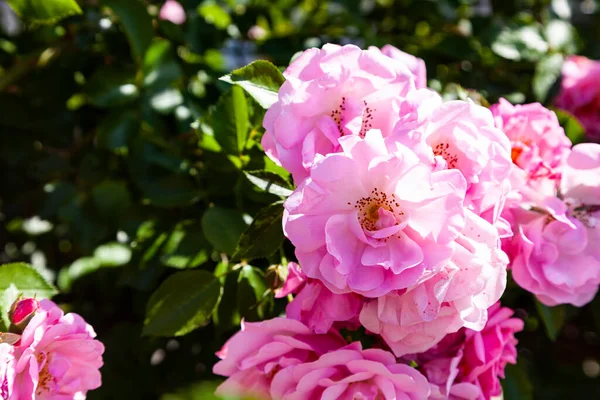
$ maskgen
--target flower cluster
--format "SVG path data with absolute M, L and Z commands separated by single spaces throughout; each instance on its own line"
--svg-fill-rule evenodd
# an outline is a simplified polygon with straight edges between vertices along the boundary
M 104 349 L 102 343 L 94 339 L 96 335 L 92 327 L 77 314 L 71 313 L 66 314 L 50 300 L 21 299 L 13 305 L 10 315 L 12 324 L 11 329 L 20 333 L 2 334 L 11 340 L 0 342 L 0 398 L 8 400 L 47 399 L 85 399 L 87 391 L 98 388 L 102 383 L 99 369 L 103 364 L 102 356 Z
M 295 248 L 297 263 L 289 263 L 289 278 L 277 297 L 294 296 L 283 318 L 243 326 L 218 355 L 222 359 L 213 371 L 229 378 L 219 389 L 221 394 L 251 393 L 266 399 L 404 398 L 409 399 L 489 399 L 500 394 L 499 380 L 507 363 L 516 363 L 515 335 L 524 324 L 498 302 L 506 287 L 507 268 L 511 268 L 515 281 L 548 305 L 568 302 L 579 306 L 591 300 L 600 284 L 600 251 L 591 244 L 600 237 L 595 223 L 600 211 L 600 146 L 588 144 L 572 147 L 554 113 L 539 104 L 515 106 L 503 100 L 489 109 L 467 101 L 444 101 L 440 95 L 426 87 L 424 61 L 390 46 L 364 50 L 352 45 L 327 45 L 305 51 L 289 66 L 276 103 L 265 114 L 262 145 L 270 159 L 290 171 L 297 187 L 284 203 L 283 230 Z M 345 332 L 362 332 L 363 342 L 354 341 Z

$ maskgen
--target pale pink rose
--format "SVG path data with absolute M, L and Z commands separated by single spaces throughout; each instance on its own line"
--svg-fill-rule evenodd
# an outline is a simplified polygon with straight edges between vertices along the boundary
M 407 66 L 415 78 L 415 82 L 416 88 L 425 88 L 427 84 L 426 64 L 423 60 L 410 54 L 404 52 L 393 46 L 388 44 L 381 48 L 381 52 L 385 55 L 402 63 Z M 368 49 L 377 49 L 377 47 L 372 46 Z
M 215 374 L 229 378 L 217 388 L 216 394 L 222 396 L 255 396 L 259 398 L 269 398 L 273 378 L 280 370 L 293 365 L 308 363 L 316 360 L 322 355 L 328 352 L 345 346 L 345 342 L 340 335 L 334 332 L 326 334 L 315 334 L 307 327 L 299 321 L 283 318 L 277 318 L 256 323 L 242 323 L 242 330 L 234 335 L 217 355 L 222 359 L 212 368 Z
M 41 300 L 37 311 L 22 333 L 21 340 L 14 349 L 14 356 L 16 360 L 14 383 L 11 398 L 22 400 L 30 399 L 47 400 L 79 399 L 84 398 L 87 391 L 101 387 L 101 377 L 99 369 L 103 364 L 102 356 L 104 349 L 102 343 L 94 339 L 96 335 L 92 327 L 85 322 L 79 315 L 72 313 L 65 314 L 51 300 Z
M 566 303 L 582 306 L 592 300 L 597 292 L 600 279 L 600 223 L 600 145 L 587 143 L 574 146 L 565 164 L 560 187 L 563 200 L 549 196 L 530 209 L 516 208 L 511 209 L 514 220 L 516 235 L 508 247 L 512 261 L 511 266 L 515 281 L 523 288 L 535 294 L 542 303 L 551 306 Z
M 516 364 L 517 354 L 515 333 L 523 330 L 523 321 L 516 318 L 511 318 L 513 311 L 496 303 L 488 310 L 489 318 L 484 328 L 480 331 L 463 328 L 459 332 L 448 335 L 435 347 L 426 352 L 407 357 L 416 361 L 419 369 L 428 379 L 432 387 L 432 395 L 429 400 L 456 399 L 488 400 L 501 394 L 501 389 L 499 378 L 504 378 L 504 369 L 508 363 Z
M 364 400 L 389 399 L 421 400 L 427 398 L 430 390 L 427 380 L 416 369 L 404 364 L 399 364 L 391 353 L 378 349 L 371 349 L 363 350 L 359 342 L 355 342 L 343 348 L 324 354 L 317 360 L 285 368 L 276 374 L 271 385 L 271 400 L 303 400 L 308 399 L 325 400 L 366 399 Z
M 183 24 L 186 20 L 186 14 L 184 9 L 178 1 L 174 0 L 166 0 L 159 12 L 159 19 L 170 21 L 174 24 L 179 25 Z
M 371 332 L 380 334 L 397 356 L 417 352 L 425 351 L 440 341 L 446 334 L 454 332 L 463 327 L 479 330 L 483 328 L 487 319 L 487 311 L 500 297 L 504 291 L 506 283 L 506 267 L 509 261 L 505 253 L 498 248 L 498 236 L 496 228 L 470 211 L 467 215 L 467 223 L 463 233 L 456 240 L 455 251 L 450 261 L 438 272 L 425 281 L 404 291 L 393 292 L 365 304 L 360 315 L 360 322 Z
M 336 322 L 348 327 L 358 327 L 358 316 L 362 303 L 362 297 L 353 293 L 336 294 L 327 289 L 320 281 L 308 278 L 304 274 L 296 263 L 290 262 L 288 278 L 281 292 L 274 296 L 278 298 L 284 297 L 291 293 L 295 294 L 293 301 L 286 306 L 286 317 L 301 321 L 316 333 L 327 333 Z
M 380 131 L 370 130 L 364 139 L 354 135 L 341 138 L 340 143 L 343 152 L 320 157 L 310 171 L 310 175 L 286 201 L 283 219 L 284 232 L 295 246 L 298 260 L 307 276 L 321 281 L 333 292 L 339 294 L 352 292 L 369 297 L 382 296 L 394 290 L 407 288 L 416 284 L 425 276 L 440 270 L 453 253 L 453 242 L 463 229 L 465 221 L 463 202 L 466 188 L 464 177 L 458 170 L 431 171 L 428 165 L 422 164 L 411 150 L 399 144 L 396 151 L 389 152 Z
M 585 128 L 588 135 L 597 139 L 600 137 L 600 87 L 599 83 L 600 77 L 600 62 L 588 59 L 586 57 L 573 55 L 568 57 L 565 61 L 562 68 L 562 75 L 561 90 L 555 101 L 555 105 L 575 115 Z
M 14 347 L 7 343 L 0 343 L 0 399 L 12 399 L 13 390 L 15 375 L 16 361 L 14 355 Z
M 561 168 L 569 153 L 571 142 L 567 137 L 555 114 L 538 103 L 534 103 L 514 106 L 504 99 L 500 99 L 499 103 L 492 106 L 491 110 L 494 115 L 497 126 L 502 129 L 510 141 L 512 150 L 511 155 L 512 161 L 518 168 L 513 177 L 513 186 L 520 191 L 528 199 L 535 198 L 541 195 L 551 195 L 555 190 L 560 179 Z M 519 184 L 514 182 L 521 180 Z
M 400 109 L 408 115 L 413 114 L 419 115 L 412 121 L 404 115 L 395 128 L 392 138 L 415 150 L 420 156 L 422 161 L 431 165 L 433 170 L 456 169 L 462 173 L 467 182 L 466 205 L 480 216 L 490 210 L 489 221 L 495 223 L 502 210 L 505 196 L 510 190 L 509 177 L 512 165 L 510 156 L 511 148 L 510 143 L 502 131 L 495 127 L 493 117 L 488 109 L 466 101 L 450 101 L 443 104 L 439 95 L 413 92 L 407 96 L 407 103 L 425 103 L 421 106 L 413 105 L 414 113 L 404 106 Z M 429 107 L 433 103 L 434 108 Z
M 305 178 L 317 155 L 324 155 L 342 150 L 337 140 L 342 136 L 357 135 L 363 138 L 368 129 L 379 129 L 386 134 L 390 132 L 398 119 L 399 100 L 410 90 L 414 89 L 413 75 L 404 64 L 385 56 L 378 50 L 363 50 L 353 45 L 342 46 L 327 44 L 321 49 L 312 48 L 303 52 L 284 72 L 286 80 L 279 90 L 278 101 L 269 108 L 263 122 L 266 131 L 262 139 L 262 146 L 271 159 L 291 172 L 296 183 L 300 183 Z

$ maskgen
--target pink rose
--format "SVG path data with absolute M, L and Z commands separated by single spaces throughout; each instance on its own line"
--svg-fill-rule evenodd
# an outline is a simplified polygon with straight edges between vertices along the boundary
M 499 299 L 505 289 L 507 257 L 498 247 L 498 235 L 496 229 L 489 223 L 469 212 L 465 229 L 456 242 L 455 252 L 449 262 L 437 274 L 431 274 L 427 280 L 404 291 L 393 292 L 365 304 L 360 315 L 360 321 L 366 329 L 381 336 L 397 356 L 427 350 L 436 344 L 448 333 L 457 332 L 462 326 L 481 331 L 487 320 L 487 309 Z
M 432 393 L 431 400 L 456 399 L 488 400 L 501 394 L 501 389 L 499 378 L 504 378 L 504 370 L 507 363 L 515 364 L 517 356 L 515 333 L 523 330 L 523 321 L 516 318 L 511 318 L 513 311 L 496 303 L 488 311 L 489 318 L 484 328 L 480 332 L 465 328 L 456 333 L 446 336 L 437 346 L 426 352 L 409 357 L 415 359 L 421 371 L 425 374 L 432 387 Z
M 319 335 L 312 333 L 310 329 L 299 321 L 282 318 L 277 318 L 256 323 L 242 323 L 242 330 L 234 335 L 217 355 L 222 359 L 213 368 L 213 373 L 228 377 L 226 381 L 217 388 L 216 395 L 231 396 L 251 395 L 261 398 L 268 398 L 273 378 L 280 370 L 293 365 L 309 363 L 318 359 L 321 355 L 344 346 L 345 342 L 339 334 L 333 333 Z
M 9 399 L 12 392 L 13 385 L 14 385 L 16 361 L 14 357 L 14 347 L 7 343 L 0 343 L 0 398 L 5 399 Z
M 378 297 L 395 290 L 407 288 L 416 284 L 426 275 L 439 271 L 453 253 L 453 242 L 464 228 L 465 221 L 463 204 L 466 188 L 464 177 L 458 170 L 431 171 L 411 150 L 399 144 L 393 153 L 388 150 L 380 132 L 371 129 L 364 139 L 354 135 L 341 138 L 340 143 L 343 152 L 320 157 L 310 171 L 310 175 L 286 201 L 283 219 L 284 232 L 296 247 L 296 255 L 307 277 L 321 280 L 330 291 L 339 294 L 352 292 L 369 297 Z
M 356 326 L 360 309 L 362 304 L 362 298 L 354 293 L 338 294 L 333 293 L 317 280 L 307 278 L 296 263 L 290 262 L 288 279 L 282 291 L 275 296 L 279 298 L 295 292 L 294 300 L 286 307 L 286 317 L 301 321 L 316 333 L 327 333 L 336 322 L 343 323 L 343 326 Z
M 527 199 L 541 195 L 553 195 L 560 178 L 561 168 L 569 153 L 571 142 L 566 136 L 564 130 L 560 125 L 555 114 L 538 103 L 514 106 L 504 99 L 500 99 L 499 103 L 492 106 L 491 110 L 494 115 L 497 126 L 502 129 L 510 141 L 512 150 L 511 155 L 513 163 L 519 168 L 514 172 L 513 181 L 513 186 L 521 191 Z M 518 180 L 520 184 L 514 184 Z
M 186 14 L 184 9 L 180 3 L 175 0 L 166 0 L 159 12 L 159 19 L 170 21 L 174 24 L 179 25 L 183 24 L 186 20 Z
M 562 75 L 561 90 L 555 101 L 556 106 L 568 111 L 576 116 L 585 128 L 589 136 L 597 138 L 600 136 L 600 87 L 599 83 L 600 73 L 600 62 L 592 60 L 582 56 L 569 56 L 565 61 L 562 68 Z
M 308 49 L 288 67 L 284 73 L 286 80 L 279 90 L 278 100 L 266 113 L 263 124 L 266 130 L 261 143 L 269 157 L 292 173 L 297 185 L 308 175 L 308 170 L 318 156 L 340 151 L 339 138 L 348 135 L 364 136 L 369 129 L 378 129 L 388 134 L 398 119 L 398 104 L 401 98 L 414 87 L 413 75 L 404 64 L 385 56 L 378 50 L 364 50 L 352 45 L 342 46 L 327 44 L 321 49 Z
M 503 132 L 495 127 L 493 117 L 488 109 L 468 102 L 454 101 L 443 103 L 439 95 L 422 91 L 411 92 L 401 107 L 402 116 L 395 128 L 392 138 L 406 145 L 419 154 L 422 161 L 431 166 L 433 170 L 456 169 L 462 173 L 467 183 L 466 206 L 480 215 L 489 210 L 493 210 L 489 217 L 494 224 L 502 210 L 504 198 L 510 189 L 509 178 L 512 165 L 510 154 L 511 149 L 510 144 Z M 404 103 L 413 104 L 405 107 Z
M 384 55 L 401 62 L 406 65 L 415 78 L 415 82 L 416 88 L 425 88 L 427 85 L 426 64 L 423 60 L 410 54 L 404 52 L 389 44 L 382 47 L 381 51 Z M 377 49 L 376 47 L 372 46 L 368 49 Z
M 324 354 L 317 360 L 285 368 L 276 374 L 272 382 L 270 398 L 274 400 L 335 399 L 396 399 L 417 400 L 426 399 L 429 394 L 429 386 L 426 379 L 415 369 L 407 365 L 397 363 L 395 358 L 391 353 L 378 349 L 362 350 L 360 343 L 355 342 L 343 348 Z
M 85 322 L 79 315 L 72 313 L 65 314 L 51 300 L 41 300 L 34 316 L 24 330 L 19 343 L 14 348 L 14 385 L 6 385 L 11 399 L 61 399 L 84 398 L 87 391 L 98 388 L 102 383 L 99 368 L 103 365 L 102 356 L 105 347 L 98 341 L 93 339 L 96 335 L 92 327 Z
M 515 281 L 523 288 L 535 294 L 542 303 L 550 306 L 566 303 L 582 306 L 592 300 L 597 292 L 600 279 L 600 229 L 598 222 L 600 217 L 600 145 L 587 143 L 574 146 L 566 162 L 560 184 L 562 199 L 548 197 L 538 203 L 530 210 L 514 208 L 512 212 L 517 233 L 508 247 L 512 260 L 511 267 Z

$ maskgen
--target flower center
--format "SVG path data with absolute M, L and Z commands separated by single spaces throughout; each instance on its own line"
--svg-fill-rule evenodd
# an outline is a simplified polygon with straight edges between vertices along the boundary
M 368 102 L 364 101 L 364 105 L 365 107 L 363 111 L 361 128 L 359 132 L 359 137 L 364 138 L 366 134 L 366 132 L 372 128 L 373 116 L 374 109 L 370 108 L 367 103 Z
M 340 136 L 344 136 L 344 133 L 342 127 L 342 115 L 346 110 L 346 97 L 342 97 L 342 101 L 338 108 L 332 111 L 330 115 L 332 119 L 333 119 L 337 126 Z
M 36 393 L 38 396 L 49 391 L 50 389 L 50 385 L 54 379 L 49 370 L 49 360 L 50 356 L 44 353 L 40 353 L 36 355 L 38 365 L 42 367 L 39 372 L 38 384 L 36 389 Z
M 443 142 L 438 144 L 433 148 L 433 152 L 435 156 L 440 156 L 446 161 L 448 169 L 453 169 L 457 167 L 458 160 L 458 156 L 452 152 L 449 144 Z
M 405 215 L 399 208 L 399 204 L 394 194 L 390 196 L 374 187 L 369 196 L 361 198 L 355 202 L 354 206 L 359 212 L 359 221 L 363 229 L 370 231 L 375 231 L 387 227 L 400 224 L 395 217 Z
M 597 218 L 592 214 L 596 212 L 600 211 L 600 205 L 580 205 L 580 206 L 573 208 L 571 215 L 582 223 L 589 228 L 595 228 L 598 222 Z

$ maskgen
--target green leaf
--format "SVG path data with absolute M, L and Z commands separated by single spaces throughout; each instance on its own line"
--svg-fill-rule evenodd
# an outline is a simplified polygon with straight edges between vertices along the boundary
M 95 249 L 94 254 L 94 258 L 103 266 L 109 266 L 113 267 L 120 266 L 127 264 L 131 259 L 131 249 L 127 246 L 123 244 L 115 242 L 111 242 L 100 246 Z
M 558 118 L 560 124 L 565 131 L 565 133 L 574 145 L 583 142 L 585 139 L 585 129 L 578 120 L 575 116 L 566 111 L 553 108 L 553 110 L 556 114 Z
M 96 135 L 98 147 L 109 149 L 115 151 L 120 151 L 127 148 L 129 140 L 136 135 L 140 128 L 140 123 L 134 111 L 130 110 L 116 110 L 101 120 L 97 128 Z
M 93 187 L 91 193 L 92 199 L 100 215 L 104 218 L 112 220 L 118 219 L 125 212 L 130 208 L 131 204 L 130 194 L 125 181 L 106 180 Z
M 535 61 L 548 52 L 549 46 L 542 36 L 538 25 L 527 25 L 525 26 L 509 26 L 501 29 L 490 47 L 494 53 L 506 59 L 515 61 L 519 61 L 523 59 L 529 61 Z
M 246 177 L 257 187 L 266 192 L 279 196 L 286 197 L 290 196 L 293 192 L 291 185 L 283 178 L 275 173 L 267 171 L 244 171 Z
M 182 77 L 183 73 L 180 65 L 176 60 L 172 44 L 167 40 L 160 38 L 155 38 L 152 42 L 145 55 L 143 62 L 144 82 L 144 86 L 153 89 L 164 89 Z
M 269 62 L 264 60 L 257 60 L 242 68 L 232 71 L 231 73 L 220 78 L 222 80 L 229 83 L 239 85 L 259 103 L 263 108 L 267 109 L 278 100 L 278 93 L 279 89 L 284 82 L 285 78 L 276 66 Z
M 118 15 L 129 40 L 135 58 L 141 60 L 146 52 L 154 36 L 155 36 L 151 18 L 147 11 L 146 5 L 141 0 L 102 0 L 103 3 L 112 9 Z
M 246 265 L 239 270 L 237 294 L 237 308 L 241 316 L 248 321 L 258 321 L 265 318 L 266 311 L 264 307 L 262 301 L 267 289 L 264 273 L 258 268 Z M 267 302 L 265 306 L 270 306 Z
M 503 393 L 503 400 L 533 400 L 533 386 L 524 367 L 519 363 L 517 364 L 508 364 L 505 369 L 505 374 L 506 378 L 502 381 Z
M 550 89 L 554 86 L 561 74 L 561 70 L 564 58 L 561 54 L 553 54 L 543 58 L 537 63 L 535 73 L 532 82 L 533 91 L 537 101 L 543 102 L 547 99 Z
M 211 1 L 206 1 L 198 7 L 198 13 L 204 18 L 206 22 L 215 26 L 220 29 L 226 29 L 231 23 L 231 19 L 228 13 L 220 6 Z
M 100 261 L 93 257 L 83 257 L 76 260 L 69 266 L 60 270 L 57 280 L 58 285 L 62 291 L 69 291 L 74 281 L 75 281 L 81 277 L 93 272 L 101 268 Z
M 240 237 L 247 227 L 247 225 L 243 218 L 243 215 L 239 212 L 234 210 L 217 207 L 212 207 L 205 212 L 202 218 L 202 225 L 203 231 L 207 239 L 217 250 L 222 251 L 228 254 L 233 254 Z
M 56 288 L 48 282 L 33 268 L 29 265 L 24 263 L 13 263 L 0 266 L 0 292 L 7 289 L 14 284 L 25 297 L 35 297 L 39 299 L 49 298 L 58 293 Z
M 16 301 L 20 294 L 20 292 L 16 286 L 11 283 L 10 286 L 3 291 L 0 300 L 1 301 L 0 308 L 1 317 L 0 322 L 2 326 L 0 326 L 0 332 L 7 332 L 11 324 L 8 314 L 14 302 Z
M 54 0 L 50 1 L 46 0 L 7 0 L 8 3 L 20 17 L 37 22 L 46 23 L 53 23 L 64 18 L 75 15 L 82 14 L 82 10 L 81 9 L 75 0 Z
M 245 146 L 249 129 L 249 124 L 248 105 L 243 90 L 235 85 L 231 90 L 222 95 L 211 115 L 215 139 L 228 154 L 239 155 L 243 150 Z
M 241 236 L 232 259 L 237 260 L 245 259 L 249 261 L 257 258 L 270 256 L 278 250 L 284 239 L 282 227 L 283 206 L 283 202 L 279 201 L 270 205 L 263 209 L 257 214 L 252 223 L 248 228 Z
M 143 335 L 172 336 L 181 336 L 207 323 L 219 299 L 221 288 L 219 282 L 211 273 L 201 270 L 186 271 L 178 272 L 166 279 L 152 295 L 148 301 L 143 331 Z
M 566 321 L 566 307 L 563 305 L 552 307 L 545 306 L 536 299 L 535 301 L 537 310 L 545 326 L 547 335 L 550 340 L 555 341 L 557 338 L 563 326 Z
M 98 107 L 117 107 L 131 102 L 137 99 L 139 95 L 139 91 L 135 84 L 135 79 L 134 74 L 130 71 L 118 70 L 111 68 L 100 68 L 91 76 L 86 85 L 86 92 L 90 103 Z
M 199 222 L 191 220 L 186 220 L 177 224 L 171 232 L 164 245 L 160 259 L 163 264 L 170 267 L 183 269 L 196 267 L 209 260 L 208 244 L 202 231 L 202 227 Z
M 219 333 L 225 332 L 239 326 L 241 320 L 241 316 L 238 307 L 237 297 L 238 295 L 238 285 L 239 271 L 233 271 L 220 278 L 223 285 L 223 293 L 216 308 L 213 310 L 213 321 Z M 228 264 L 220 263 L 215 269 L 214 274 L 217 276 L 227 272 Z

